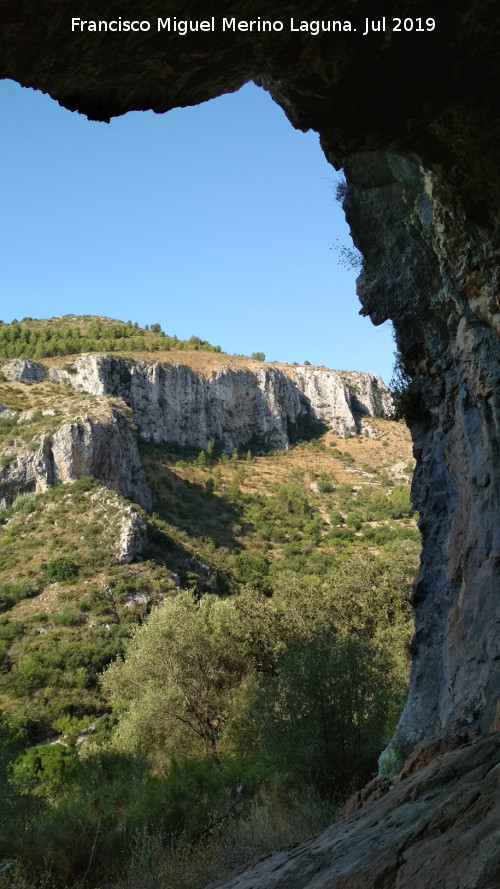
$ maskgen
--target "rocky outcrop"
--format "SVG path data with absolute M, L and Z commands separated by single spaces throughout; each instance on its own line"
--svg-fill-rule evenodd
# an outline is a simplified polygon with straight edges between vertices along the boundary
M 105 422 L 82 417 L 63 425 L 51 436 L 43 435 L 35 452 L 13 454 L 11 458 L 0 471 L 0 498 L 8 505 L 21 493 L 44 491 L 48 486 L 72 481 L 87 475 L 97 478 L 105 485 L 147 509 L 151 508 L 151 497 L 140 462 L 135 436 L 126 420 L 118 414 L 112 416 Z
M 114 512 L 118 514 L 118 534 L 116 554 L 117 561 L 122 564 L 132 562 L 140 556 L 147 542 L 147 534 L 146 523 L 142 517 L 132 505 L 124 502 L 114 492 L 102 488 L 91 495 L 91 502 L 105 508 L 111 507 Z
M 305 395 L 310 405 L 313 415 L 326 423 L 338 434 L 344 437 L 347 432 L 356 433 L 360 431 L 362 417 L 385 418 L 392 416 L 393 410 L 393 402 L 390 393 L 379 377 L 372 374 L 350 371 L 337 371 L 301 366 L 288 370 L 288 374 Z
M 45 368 L 42 364 L 28 360 L 18 359 L 15 359 L 2 366 L 1 370 L 4 377 L 7 381 L 39 382 L 45 380 L 46 376 Z
M 238 872 L 228 879 L 212 884 L 206 889 L 374 889 L 432 889 L 448 887 L 455 889 L 496 889 L 500 884 L 500 849 L 498 843 L 500 812 L 498 805 L 500 790 L 500 735 L 496 733 L 483 737 L 433 758 L 425 767 L 405 778 L 392 780 L 383 779 L 373 786 L 364 803 L 351 814 L 309 841 L 273 854 Z
M 13 420 L 17 420 L 19 416 L 19 412 L 17 411 L 6 408 L 4 405 L 0 404 L 0 422 L 7 420 L 8 421 Z
M 371 374 L 351 373 L 304 367 L 289 367 L 286 371 L 265 366 L 254 371 L 223 367 L 204 378 L 184 365 L 163 365 L 157 362 L 135 362 L 113 357 L 89 354 L 80 356 L 70 368 L 52 367 L 48 374 L 52 381 L 69 385 L 78 391 L 119 397 L 132 409 L 134 421 L 142 437 L 158 442 L 165 441 L 202 448 L 210 441 L 228 451 L 255 443 L 271 449 L 284 449 L 295 438 L 323 423 L 330 425 L 341 436 L 359 430 L 361 416 L 388 417 L 392 408 L 391 397 L 380 379 Z
M 123 515 L 120 525 L 119 545 L 117 553 L 117 558 L 120 563 L 128 563 L 134 561 L 142 553 L 147 541 L 146 525 L 144 521 L 132 507 L 127 507 L 126 514 Z

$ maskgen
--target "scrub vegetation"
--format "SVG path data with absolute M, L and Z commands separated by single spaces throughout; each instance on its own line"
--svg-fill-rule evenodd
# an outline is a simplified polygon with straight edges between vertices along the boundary
M 251 857 L 306 838 L 331 822 L 341 801 L 376 773 L 378 756 L 393 732 L 407 689 L 412 620 L 409 597 L 418 562 L 420 539 L 409 495 L 412 460 L 408 433 L 402 423 L 372 420 L 380 439 L 354 437 L 340 441 L 330 432 L 283 452 L 222 454 L 210 445 L 200 452 L 143 442 L 140 453 L 154 499 L 151 515 L 138 510 L 147 523 L 148 547 L 135 563 L 119 564 L 117 554 L 122 499 L 90 477 L 21 498 L 0 513 L 0 765 L 3 788 L 0 799 L 0 889 L 199 889 Z M 48 384 L 2 384 L 2 402 L 18 412 L 44 407 L 62 411 L 99 410 L 99 403 Z M 54 418 L 31 415 L 32 435 Z M 19 429 L 6 426 L 2 449 Z

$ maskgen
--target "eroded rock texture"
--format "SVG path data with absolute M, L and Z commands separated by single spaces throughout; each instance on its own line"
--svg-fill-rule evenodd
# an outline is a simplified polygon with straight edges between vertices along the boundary
M 97 478 L 107 487 L 138 503 L 146 509 L 151 508 L 151 496 L 140 461 L 136 438 L 128 422 L 119 414 L 112 414 L 105 421 L 84 417 L 76 418 L 73 422 L 65 423 L 52 435 L 43 435 L 36 450 L 14 455 L 0 470 L 0 500 L 9 505 L 21 493 L 40 492 L 46 490 L 47 486 L 70 482 L 87 475 Z
M 393 413 L 392 398 L 381 380 L 372 374 L 288 366 L 286 371 L 266 366 L 254 371 L 223 367 L 204 377 L 184 365 L 163 365 L 158 362 L 133 362 L 103 355 L 83 354 L 69 367 L 51 367 L 48 375 L 52 381 L 70 386 L 78 391 L 99 395 L 106 394 L 121 398 L 132 410 L 134 422 L 143 438 L 157 442 L 168 442 L 205 449 L 209 441 L 228 452 L 235 448 L 258 446 L 277 450 L 288 448 L 290 442 L 327 424 L 341 436 L 361 431 L 361 418 L 366 417 L 386 418 Z
M 2 366 L 2 373 L 5 379 L 9 381 L 15 381 L 17 380 L 25 382 L 41 381 L 45 380 L 46 375 L 44 366 L 40 363 L 22 359 L 15 359 Z
M 221 3 L 215 13 L 247 20 L 278 17 L 286 23 L 282 33 L 259 33 L 169 34 L 154 31 L 157 16 L 202 19 L 208 15 L 205 1 L 144 0 L 139 16 L 154 23 L 148 34 L 70 33 L 70 16 L 76 13 L 69 0 L 27 1 L 2 4 L 7 22 L 0 35 L 1 74 L 46 91 L 67 107 L 104 120 L 132 109 L 152 108 L 160 113 L 174 106 L 193 104 L 236 88 L 251 78 L 266 87 L 298 128 L 318 130 L 327 158 L 347 171 L 346 213 L 366 263 L 358 288 L 364 309 L 377 324 L 390 316 L 408 369 L 416 374 L 415 408 L 411 422 L 417 462 L 413 494 L 421 515 L 423 543 L 422 567 L 414 598 L 416 610 L 415 656 L 410 694 L 400 730 L 413 737 L 447 731 L 464 723 L 492 726 L 499 696 L 499 434 L 499 321 L 497 256 L 499 223 L 498 13 L 490 0 L 458 0 L 445 9 L 421 0 L 347 1 L 335 3 L 335 20 L 351 20 L 358 31 L 318 36 L 289 33 L 289 19 L 332 20 L 331 2 L 286 2 L 278 8 L 265 0 L 257 7 L 249 0 Z M 434 33 L 381 33 L 362 36 L 365 21 L 396 17 L 436 16 Z M 97 14 L 94 3 L 80 2 L 77 14 L 84 19 L 138 16 L 136 5 L 102 0 Z
M 400 733 L 411 738 L 477 723 L 488 729 L 494 722 L 500 691 L 498 660 L 500 653 L 500 477 L 499 469 L 500 367 L 500 315 L 498 311 L 499 276 L 494 247 L 453 201 L 453 191 L 437 176 L 412 159 L 379 153 L 353 156 L 345 162 L 349 185 L 345 204 L 354 237 L 364 254 L 364 270 L 357 283 L 363 309 L 378 322 L 390 317 L 396 320 L 398 344 L 414 377 L 409 411 L 417 465 L 413 485 L 413 500 L 419 511 L 423 545 L 421 569 L 414 593 L 415 617 L 414 655 L 410 695 L 400 723 Z

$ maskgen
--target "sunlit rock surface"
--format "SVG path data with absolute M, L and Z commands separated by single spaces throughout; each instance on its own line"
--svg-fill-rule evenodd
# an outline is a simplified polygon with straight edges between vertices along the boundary
M 361 431 L 361 417 L 387 418 L 393 412 L 392 398 L 380 379 L 371 374 L 341 372 L 318 368 L 289 366 L 286 370 L 263 366 L 254 371 L 223 367 L 204 377 L 183 364 L 163 365 L 157 362 L 138 362 L 102 355 L 85 354 L 77 358 L 71 367 L 52 367 L 48 373 L 52 381 L 70 386 L 78 391 L 97 395 L 106 394 L 121 398 L 132 409 L 134 422 L 143 438 L 157 442 L 170 442 L 204 449 L 208 442 L 220 445 L 225 451 L 253 445 L 274 449 L 284 449 L 297 438 L 314 431 L 320 422 L 330 426 L 341 437 Z
M 19 494 L 44 491 L 48 486 L 73 481 L 83 476 L 92 476 L 98 479 L 106 486 L 146 508 L 151 508 L 151 496 L 140 462 L 135 436 L 128 422 L 120 415 L 111 415 L 107 421 L 94 420 L 89 417 L 76 418 L 73 422 L 63 424 L 53 435 L 43 435 L 36 450 L 24 453 L 16 453 L 0 470 L 0 499 L 8 504 L 14 501 Z
M 25 382 L 43 381 L 46 377 L 45 367 L 41 364 L 30 360 L 20 359 L 14 359 L 2 366 L 2 373 L 4 378 L 9 381 L 15 381 L 17 380 Z

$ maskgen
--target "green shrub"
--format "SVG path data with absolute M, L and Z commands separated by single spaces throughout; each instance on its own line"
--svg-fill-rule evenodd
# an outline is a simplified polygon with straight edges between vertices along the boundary
M 10 621 L 6 615 L 0 615 L 0 641 L 5 642 L 10 642 L 24 634 L 25 630 L 24 624 L 18 621 Z
M 334 489 L 334 487 L 330 481 L 326 480 L 319 480 L 317 484 L 318 490 L 321 493 L 331 493 Z
M 9 672 L 11 668 L 12 664 L 8 654 L 8 650 L 6 645 L 4 642 L 0 642 L 0 674 L 4 674 Z
M 344 516 L 339 511 L 335 511 L 330 514 L 330 521 L 333 526 L 343 525 L 345 521 Z
M 333 798 L 346 793 L 370 779 L 376 772 L 377 758 L 388 738 L 398 713 L 403 689 L 393 677 L 389 657 L 367 641 L 351 637 L 341 637 L 325 629 L 306 640 L 292 644 L 278 662 L 276 678 L 263 683 L 256 697 L 256 710 L 264 749 L 274 762 L 277 769 L 297 786 L 309 782 L 323 793 Z
M 72 493 L 83 493 L 99 488 L 100 484 L 98 480 L 91 476 L 82 476 L 74 481 L 72 485 Z
M 353 528 L 358 532 L 362 527 L 363 523 L 361 517 L 356 513 L 350 513 L 346 519 L 346 523 L 348 527 Z
M 16 582 L 8 582 L 0 585 L 0 611 L 5 611 L 10 609 L 18 602 L 24 599 L 32 597 L 39 593 L 39 587 L 27 580 Z
M 73 761 L 73 756 L 67 748 L 59 744 L 33 746 L 22 752 L 11 766 L 10 775 L 13 783 L 21 793 L 37 790 L 44 794 L 51 794 L 63 784 L 68 766 Z
M 390 493 L 389 498 L 389 513 L 392 519 L 396 519 L 413 516 L 414 512 L 410 499 L 410 486 L 400 485 L 394 487 Z
M 59 556 L 47 563 L 43 562 L 40 567 L 42 575 L 48 580 L 53 582 L 58 581 L 68 581 L 73 580 L 78 576 L 79 568 L 74 561 L 67 557 L 63 556 Z

